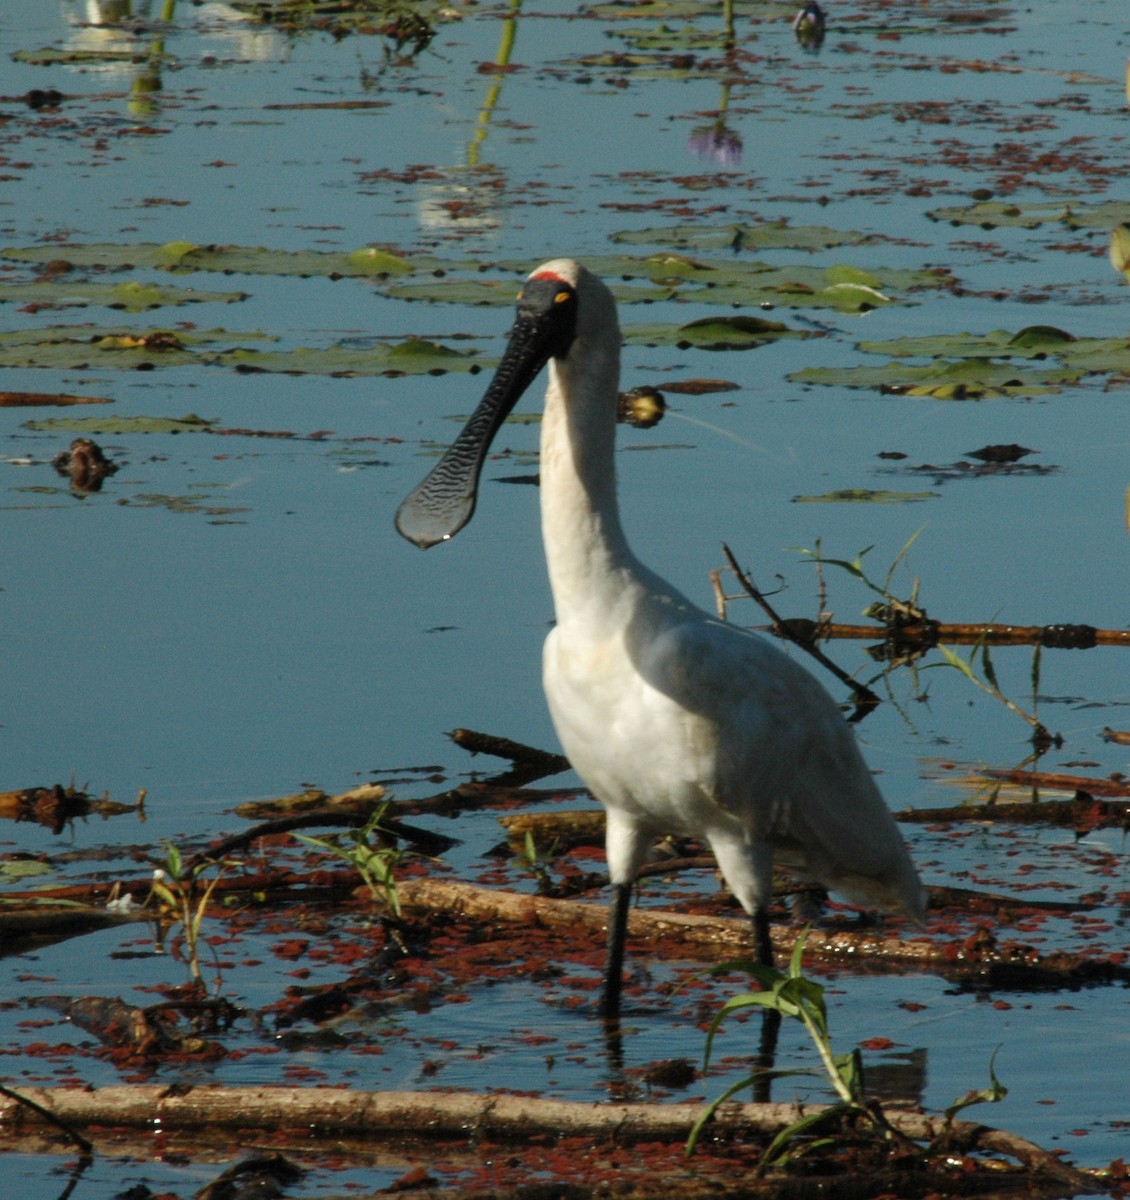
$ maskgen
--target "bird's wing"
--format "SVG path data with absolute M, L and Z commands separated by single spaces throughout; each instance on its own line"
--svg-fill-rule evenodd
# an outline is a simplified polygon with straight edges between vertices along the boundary
M 853 732 L 822 684 L 780 648 L 763 638 L 699 614 L 671 620 L 659 635 L 639 640 L 634 661 L 642 677 L 660 696 L 655 705 L 670 704 L 681 716 L 682 735 L 694 751 L 687 754 L 717 802 L 744 822 L 754 838 L 775 844 L 783 860 L 793 862 L 827 885 L 887 907 L 916 909 L 917 880 L 897 827 L 860 753 Z

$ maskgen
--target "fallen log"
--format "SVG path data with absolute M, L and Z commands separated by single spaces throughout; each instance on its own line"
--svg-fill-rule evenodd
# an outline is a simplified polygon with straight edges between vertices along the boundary
M 165 1133 L 188 1130 L 298 1130 L 323 1137 L 363 1134 L 402 1142 L 487 1140 L 505 1143 L 526 1143 L 548 1137 L 581 1137 L 624 1144 L 649 1141 L 684 1142 L 702 1111 L 701 1103 L 588 1103 L 495 1093 L 364 1091 L 338 1087 L 247 1087 L 159 1085 L 116 1085 L 99 1088 L 31 1088 L 0 1095 L 0 1126 L 33 1123 L 47 1114 L 71 1128 L 96 1126 L 158 1129 Z M 1011 1156 L 1031 1170 L 1079 1192 L 1095 1190 L 1096 1180 L 1022 1137 L 986 1126 L 891 1106 L 883 1110 L 891 1126 L 909 1138 L 952 1152 L 978 1151 Z M 712 1138 L 729 1139 L 751 1134 L 772 1135 L 827 1106 L 784 1103 L 727 1103 L 718 1108 L 708 1129 Z
M 786 959 L 804 932 L 806 956 L 824 964 L 911 965 L 979 986 L 1041 987 L 1074 986 L 1087 983 L 1130 982 L 1130 968 L 1115 958 L 1092 959 L 1057 951 L 1043 953 L 1025 943 L 998 940 L 989 929 L 979 929 L 970 937 L 941 941 L 922 936 L 907 938 L 885 935 L 877 928 L 827 931 L 772 925 L 771 934 L 774 949 Z M 398 892 L 403 912 L 459 915 L 487 925 L 505 921 L 570 932 L 584 930 L 599 942 L 607 929 L 607 911 L 603 905 L 491 889 L 454 881 L 422 878 L 400 882 Z M 628 937 L 646 943 L 649 954 L 688 957 L 695 947 L 712 947 L 728 957 L 745 957 L 751 950 L 747 917 L 720 917 L 636 908 L 629 915 Z

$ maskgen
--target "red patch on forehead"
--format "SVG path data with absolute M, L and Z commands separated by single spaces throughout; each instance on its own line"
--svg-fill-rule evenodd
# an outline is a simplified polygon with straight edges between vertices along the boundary
M 540 271 L 536 272 L 529 277 L 530 281 L 537 280 L 550 280 L 567 285 L 567 281 L 561 277 L 557 272 L 548 271 Z

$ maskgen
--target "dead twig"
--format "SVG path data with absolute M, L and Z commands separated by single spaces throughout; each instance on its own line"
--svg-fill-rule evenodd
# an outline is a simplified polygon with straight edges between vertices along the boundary
M 744 591 L 766 612 L 773 624 L 773 631 L 796 645 L 814 658 L 852 691 L 855 697 L 855 712 L 852 718 L 857 721 L 880 704 L 880 698 L 873 690 L 853 679 L 840 667 L 825 655 L 812 641 L 800 636 L 791 628 L 790 623 L 782 619 L 738 564 L 728 545 L 724 544 L 722 548 L 730 568 Z

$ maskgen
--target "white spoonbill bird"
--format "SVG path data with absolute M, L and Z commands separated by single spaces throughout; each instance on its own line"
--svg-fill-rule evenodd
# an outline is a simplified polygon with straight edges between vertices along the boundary
M 544 646 L 543 683 L 556 732 L 573 767 L 607 810 L 606 848 L 611 887 L 607 970 L 601 1004 L 604 1016 L 617 1015 L 631 887 L 654 834 L 689 834 L 709 843 L 728 886 L 752 919 L 755 952 L 762 963 L 773 963 L 768 917 L 774 853 L 805 876 L 868 906 L 900 911 L 920 923 L 925 909 L 924 892 L 900 834 L 839 709 L 819 682 L 772 642 L 708 615 L 639 561 L 624 538 L 617 502 L 614 457 L 621 341 L 614 298 L 601 281 L 573 260 L 559 258 L 536 269 L 525 283 L 507 350 L 481 403 L 452 447 L 398 509 L 397 528 L 422 549 L 452 537 L 473 516 L 480 469 L 497 428 L 548 360 L 549 381 L 541 430 L 540 483 L 543 540 L 557 621 Z

